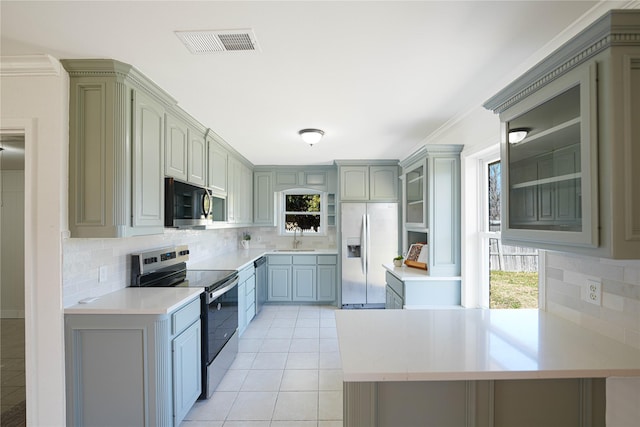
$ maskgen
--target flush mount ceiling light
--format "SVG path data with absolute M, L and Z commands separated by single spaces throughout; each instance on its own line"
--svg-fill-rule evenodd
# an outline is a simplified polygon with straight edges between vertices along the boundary
M 529 132 L 531 130 L 528 128 L 514 128 L 509 131 L 508 138 L 508 142 L 511 144 L 515 144 L 520 142 L 524 140 Z
M 324 135 L 324 131 L 317 129 L 303 129 L 298 132 L 304 142 L 312 146 L 320 141 Z

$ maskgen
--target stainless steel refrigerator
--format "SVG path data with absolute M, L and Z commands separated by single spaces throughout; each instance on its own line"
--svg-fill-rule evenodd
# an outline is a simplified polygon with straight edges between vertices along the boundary
M 398 255 L 398 203 L 341 203 L 341 210 L 342 305 L 345 308 L 369 308 L 384 307 L 386 298 L 385 285 L 385 270 L 382 266 L 383 263 L 392 263 L 393 258 Z

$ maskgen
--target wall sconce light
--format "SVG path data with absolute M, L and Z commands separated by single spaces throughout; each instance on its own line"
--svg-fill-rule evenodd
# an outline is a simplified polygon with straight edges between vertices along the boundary
M 529 132 L 531 130 L 528 128 L 514 128 L 509 131 L 508 136 L 508 142 L 511 144 L 515 144 L 520 142 L 524 140 Z
M 298 132 L 304 142 L 312 146 L 320 141 L 324 135 L 324 131 L 317 129 L 303 129 Z

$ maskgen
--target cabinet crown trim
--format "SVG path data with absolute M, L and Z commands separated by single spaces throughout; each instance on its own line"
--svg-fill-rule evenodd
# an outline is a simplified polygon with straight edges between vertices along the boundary
M 501 113 L 531 94 L 603 51 L 613 46 L 637 45 L 640 41 L 640 26 L 638 19 L 640 15 L 640 10 L 610 10 L 600 18 L 517 79 L 483 104 L 486 109 L 491 110 L 495 113 Z
M 441 154 L 445 155 L 458 154 L 464 149 L 464 145 L 454 144 L 426 144 L 413 153 L 408 157 L 400 161 L 399 165 L 404 169 L 415 164 L 414 163 L 424 160 L 425 157 L 437 155 Z

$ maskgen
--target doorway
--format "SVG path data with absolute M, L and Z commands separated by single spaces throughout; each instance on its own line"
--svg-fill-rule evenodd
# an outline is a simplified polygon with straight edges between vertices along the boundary
M 538 253 L 537 249 L 502 244 L 500 232 L 501 228 L 501 167 L 499 159 L 486 164 L 487 222 L 485 226 L 488 244 L 489 280 L 489 308 L 538 308 Z
M 25 278 L 24 274 L 25 220 L 25 134 L 0 133 L 0 350 L 0 377 L 2 381 L 0 387 L 0 426 L 26 426 L 25 336 Z

